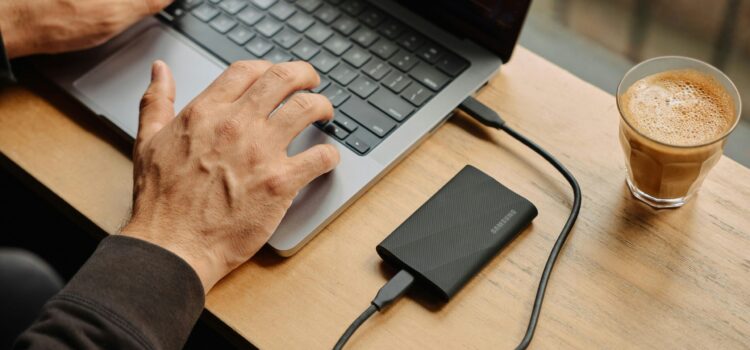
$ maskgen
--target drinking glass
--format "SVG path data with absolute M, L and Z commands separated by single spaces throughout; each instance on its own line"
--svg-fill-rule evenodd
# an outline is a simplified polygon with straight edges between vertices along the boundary
M 731 80 L 718 69 L 702 61 L 690 58 L 677 56 L 665 56 L 650 59 L 642 62 L 630 69 L 623 77 L 617 89 L 617 103 L 620 114 L 619 139 L 624 152 L 627 171 L 627 184 L 634 197 L 655 208 L 677 208 L 685 204 L 698 190 L 709 171 L 721 158 L 727 138 L 739 122 L 742 107 L 739 92 Z M 621 98 L 631 85 L 645 77 L 666 71 L 692 69 L 713 77 L 731 97 L 734 103 L 735 113 L 728 129 L 713 139 L 701 144 L 688 146 L 665 143 L 649 137 L 633 127 L 625 118 Z

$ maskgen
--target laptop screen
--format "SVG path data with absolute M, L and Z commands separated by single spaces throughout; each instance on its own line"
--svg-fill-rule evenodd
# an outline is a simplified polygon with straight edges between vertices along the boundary
M 466 37 L 498 54 L 504 62 L 508 61 L 517 40 L 531 0 L 400 0 L 399 3 L 435 22 L 442 28 L 460 37 Z

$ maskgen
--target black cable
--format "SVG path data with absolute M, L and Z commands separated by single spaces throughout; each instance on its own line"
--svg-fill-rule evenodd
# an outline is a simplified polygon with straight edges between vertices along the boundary
M 461 109 L 482 124 L 502 130 L 540 155 L 559 171 L 572 187 L 574 198 L 571 212 L 554 245 L 547 260 L 541 277 L 527 329 L 523 339 L 516 348 L 518 350 L 527 348 L 532 340 L 538 321 L 546 289 L 552 270 L 562 248 L 580 212 L 582 198 L 580 186 L 574 176 L 558 160 L 535 143 L 506 125 L 497 113 L 472 97 L 468 97 L 461 105 Z
M 370 304 L 368 308 L 358 317 L 351 324 L 342 335 L 335 345 L 333 349 L 336 350 L 341 350 L 350 338 L 359 327 L 376 312 L 378 311 L 374 304 Z
M 359 327 L 377 311 L 382 311 L 386 308 L 393 302 L 401 297 L 408 289 L 414 281 L 414 277 L 410 273 L 405 270 L 401 270 L 384 285 L 378 292 L 368 308 L 356 319 L 352 323 L 342 335 L 333 348 L 335 350 L 341 350 L 350 338 Z
M 546 289 L 552 270 L 562 248 L 577 218 L 580 211 L 582 197 L 580 186 L 575 178 L 558 160 L 535 143 L 506 125 L 497 113 L 472 97 L 468 97 L 460 106 L 463 111 L 484 125 L 502 130 L 540 155 L 561 173 L 573 189 L 574 198 L 571 212 L 551 251 L 542 273 L 527 329 L 523 339 L 515 349 L 522 350 L 528 347 L 533 337 L 538 321 Z M 381 311 L 402 295 L 413 283 L 414 277 L 403 269 L 381 288 L 369 307 L 352 323 L 334 346 L 334 350 L 341 350 L 349 339 L 359 327 L 377 311 Z

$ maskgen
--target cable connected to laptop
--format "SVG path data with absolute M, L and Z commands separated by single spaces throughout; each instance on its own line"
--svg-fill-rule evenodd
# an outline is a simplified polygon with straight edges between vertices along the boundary
M 552 270 L 563 247 L 576 221 L 580 211 L 582 196 L 580 186 L 575 178 L 569 170 L 553 156 L 535 143 L 508 126 L 496 112 L 472 97 L 468 97 L 461 104 L 459 108 L 483 125 L 502 130 L 540 155 L 561 173 L 572 188 L 574 197 L 571 212 L 556 241 L 551 251 L 544 268 L 540 280 L 526 332 L 523 338 L 516 348 L 518 350 L 527 348 L 531 342 L 538 322 L 545 293 Z M 401 270 L 381 288 L 369 307 L 352 323 L 334 346 L 334 350 L 341 350 L 357 329 L 377 311 L 381 311 L 404 294 L 411 286 L 416 278 L 406 270 Z

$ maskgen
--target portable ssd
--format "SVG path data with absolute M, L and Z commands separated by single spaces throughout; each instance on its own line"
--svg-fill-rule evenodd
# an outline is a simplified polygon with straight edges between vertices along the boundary
M 467 165 L 381 243 L 376 248 L 379 255 L 393 267 L 405 269 L 414 275 L 419 282 L 446 299 L 450 299 L 492 258 L 530 224 L 539 212 L 532 203 L 504 186 L 475 167 Z

